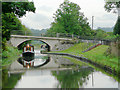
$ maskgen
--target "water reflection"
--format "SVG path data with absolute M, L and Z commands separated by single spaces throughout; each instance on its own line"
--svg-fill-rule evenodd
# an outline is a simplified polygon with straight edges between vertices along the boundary
M 94 69 L 88 66 L 83 65 L 85 64 L 77 65 L 71 62 L 67 59 L 60 56 L 53 56 L 41 55 L 40 53 L 36 53 L 33 66 L 29 69 L 24 68 L 24 61 L 22 61 L 22 58 L 19 58 L 18 61 L 13 62 L 9 68 L 9 70 L 5 69 L 4 71 L 3 69 L 2 79 L 3 77 L 3 88 L 117 88 L 118 84 L 118 82 L 113 79 L 113 80 L 108 76 L 100 72 L 95 71 Z M 38 68 L 39 67 L 41 68 Z
M 23 73 L 18 73 L 14 74 L 16 73 L 12 74 L 13 73 L 10 74 L 7 69 L 3 69 L 5 70 L 2 70 L 2 88 L 4 89 L 5 88 L 9 88 L 9 90 L 15 87 L 17 82 L 20 80 Z
M 93 68 L 89 67 L 85 68 L 87 67 L 81 67 L 80 69 L 76 70 L 71 70 L 57 71 L 52 71 L 52 75 L 56 77 L 55 78 L 59 81 L 59 85 L 58 83 L 57 88 L 61 88 L 59 87 L 64 88 L 76 88 L 83 87 L 83 85 L 85 82 L 86 84 L 89 79 L 89 73 L 90 75 L 93 71 Z
M 35 68 L 40 67 L 46 64 L 50 61 L 50 57 L 49 59 L 48 55 L 46 55 L 40 54 L 40 50 L 35 50 L 35 59 L 29 61 L 27 60 L 23 60 L 23 57 L 20 57 L 18 60 L 18 62 L 22 65 L 23 65 L 24 68 Z
M 23 67 L 30 68 L 35 68 L 43 66 L 48 63 L 49 63 L 50 59 L 50 57 L 47 56 L 45 57 L 40 58 L 39 56 L 39 59 L 35 59 L 31 61 L 26 61 L 21 59 L 23 58 L 19 58 L 18 61 L 19 63 L 23 65 Z

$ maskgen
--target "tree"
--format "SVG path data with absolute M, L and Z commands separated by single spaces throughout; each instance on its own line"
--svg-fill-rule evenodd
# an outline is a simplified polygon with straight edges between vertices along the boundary
M 2 2 L 2 49 L 3 51 L 6 50 L 6 40 L 7 42 L 10 38 L 10 35 L 12 30 L 22 30 L 22 26 L 23 27 L 20 21 L 17 17 L 21 17 L 26 14 L 27 10 L 28 11 L 36 12 L 35 11 L 34 3 L 32 2 Z
M 80 12 L 81 8 L 80 9 L 79 5 L 76 4 L 67 0 L 65 0 L 59 7 L 59 8 L 54 15 L 54 21 L 51 25 L 50 31 L 49 29 L 48 31 L 59 33 L 66 33 L 80 35 L 88 35 L 90 34 L 90 30 L 91 30 L 89 26 L 89 23 L 87 22 L 87 18 L 84 17 L 83 13 Z
M 106 2 L 105 6 L 104 6 L 106 11 L 109 12 L 113 10 L 117 10 L 117 8 L 120 8 L 120 1 L 118 2 Z M 118 15 L 118 19 L 114 28 L 113 33 L 115 36 L 116 34 L 120 35 L 120 27 L 119 29 L 120 25 L 120 17 Z M 118 12 L 120 12 L 119 10 Z
M 32 2 L 3 2 L 2 5 L 2 12 L 3 14 L 8 13 L 14 13 L 16 16 L 21 17 L 26 14 L 26 11 L 30 11 L 35 12 L 35 10 L 34 3 Z
M 20 30 L 22 27 L 21 23 L 16 16 L 12 13 L 4 13 L 6 14 L 2 14 L 2 38 L 6 38 L 6 40 L 9 40 L 10 38 L 10 33 L 11 35 L 10 31 L 15 30 Z
M 118 8 L 120 8 L 120 2 L 106 2 L 105 6 L 104 7 L 107 12 L 111 12 L 109 11 L 116 10 Z
M 113 34 L 116 35 L 118 35 L 116 34 L 120 35 L 120 19 L 119 17 L 114 28 L 114 30 Z
M 104 31 L 100 29 L 98 29 L 97 28 L 95 37 L 98 39 L 104 39 L 107 35 L 108 34 Z

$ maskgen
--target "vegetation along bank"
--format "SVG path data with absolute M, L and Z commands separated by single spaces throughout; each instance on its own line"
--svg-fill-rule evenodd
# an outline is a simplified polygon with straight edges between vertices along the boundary
M 87 62 L 103 69 L 109 72 L 110 73 L 112 73 L 118 75 L 119 68 L 118 67 L 118 58 L 117 56 L 113 56 L 109 55 L 106 56 L 106 51 L 107 51 L 109 46 L 105 45 L 101 45 L 89 51 L 83 53 L 81 48 L 84 46 L 84 43 L 78 43 L 80 44 L 76 44 L 68 49 L 61 51 L 50 52 L 52 55 L 52 53 L 55 54 L 55 53 L 59 55 L 60 55 L 60 54 L 69 56 L 80 59 L 83 61 Z
M 21 53 L 21 51 L 20 51 L 16 48 L 10 45 L 8 45 L 7 44 L 6 49 L 2 54 L 2 66 L 7 66 L 13 62 L 13 61 L 17 60 L 18 57 Z

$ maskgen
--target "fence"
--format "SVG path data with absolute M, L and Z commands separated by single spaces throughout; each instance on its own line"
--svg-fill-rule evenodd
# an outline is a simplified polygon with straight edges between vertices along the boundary
M 94 36 L 83 36 L 77 35 L 66 33 L 55 33 L 53 32 L 48 34 L 42 33 L 31 32 L 33 33 L 30 32 L 17 30 L 16 30 L 12 30 L 11 33 L 11 35 L 21 35 L 34 36 L 48 37 L 53 37 L 66 38 L 74 38 L 81 39 L 94 40 L 101 40 L 103 39 L 98 38 Z
M 94 36 L 81 36 L 67 33 L 55 33 L 53 32 L 48 34 L 42 33 L 31 32 L 33 33 L 30 32 L 17 30 L 16 30 L 12 30 L 11 33 L 11 35 L 19 35 L 32 36 L 48 37 L 52 37 L 63 38 L 70 38 L 74 40 L 79 40 L 77 41 L 78 43 L 82 41 L 82 42 L 86 42 L 90 43 L 88 42 L 92 43 L 91 42 L 96 44 L 101 43 L 107 45 L 108 45 L 112 42 L 119 40 L 120 40 L 120 37 L 119 37 L 115 39 L 110 40 L 106 39 L 102 39 Z M 85 41 L 86 40 L 88 41 Z

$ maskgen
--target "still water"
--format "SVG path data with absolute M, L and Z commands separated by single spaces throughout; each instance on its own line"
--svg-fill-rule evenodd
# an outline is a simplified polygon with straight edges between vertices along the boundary
M 81 65 L 78 65 L 71 62 L 66 58 L 62 56 L 50 55 L 51 56 L 46 55 L 42 55 L 39 50 L 36 50 L 35 53 L 35 58 L 33 67 L 27 68 L 22 66 L 24 65 L 20 62 L 20 58 L 16 61 L 11 64 L 8 69 L 3 70 L 3 74 L 2 76 L 3 80 L 2 84 L 3 88 L 118 88 L 118 82 L 114 79 L 111 77 L 104 74 L 100 71 L 97 71 L 92 68 L 93 67 L 88 66 L 81 62 Z

